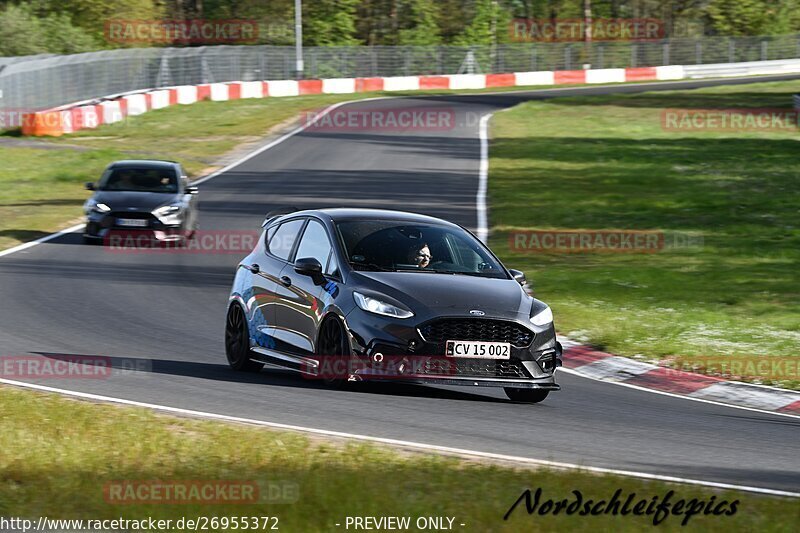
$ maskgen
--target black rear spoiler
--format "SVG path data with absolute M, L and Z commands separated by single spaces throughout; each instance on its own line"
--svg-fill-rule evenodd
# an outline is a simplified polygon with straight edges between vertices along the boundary
M 300 209 L 290 206 L 279 208 L 268 212 L 261 226 L 262 228 L 265 227 L 276 218 L 298 211 Z

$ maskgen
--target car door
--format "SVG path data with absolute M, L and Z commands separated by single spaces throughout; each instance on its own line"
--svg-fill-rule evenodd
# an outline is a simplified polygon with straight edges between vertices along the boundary
M 284 266 L 279 283 L 280 303 L 276 308 L 276 321 L 283 330 L 281 334 L 282 345 L 293 354 L 301 356 L 309 356 L 315 352 L 318 328 L 325 305 L 323 298 L 328 281 L 321 277 L 315 279 L 308 275 L 297 273 L 294 268 L 294 260 L 308 258 L 318 259 L 323 268 L 323 273 L 331 274 L 336 268 L 330 260 L 332 253 L 332 245 L 325 227 L 318 219 L 310 218 L 304 229 L 303 234 L 293 255 L 293 262 Z
M 288 263 L 300 232 L 305 222 L 304 217 L 287 221 L 267 229 L 263 251 L 252 257 L 253 264 L 249 265 L 252 275 L 253 292 L 260 314 L 256 323 L 257 337 L 256 341 L 263 348 L 280 351 L 287 351 L 284 345 L 282 332 L 283 328 L 277 321 L 277 308 L 281 305 L 284 294 L 284 288 L 280 281 L 281 273 Z

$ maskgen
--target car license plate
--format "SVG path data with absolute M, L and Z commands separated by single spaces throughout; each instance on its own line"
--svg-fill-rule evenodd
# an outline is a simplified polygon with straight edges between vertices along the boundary
M 116 220 L 119 226 L 134 227 L 148 227 L 148 219 L 134 219 L 120 218 Z
M 510 343 L 494 342 L 462 341 L 447 341 L 446 346 L 446 355 L 449 357 L 455 357 L 504 360 L 510 359 L 511 347 Z

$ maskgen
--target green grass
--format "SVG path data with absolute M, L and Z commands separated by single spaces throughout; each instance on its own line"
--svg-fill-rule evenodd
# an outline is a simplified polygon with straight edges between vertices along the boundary
M 747 132 L 665 131 L 660 124 L 663 108 L 791 108 L 791 94 L 800 92 L 800 81 L 682 91 L 559 99 L 526 103 L 493 117 L 489 187 L 492 244 L 509 266 L 525 270 L 533 280 L 537 295 L 552 305 L 560 331 L 613 352 L 655 360 L 665 358 L 677 364 L 703 366 L 705 357 L 733 357 L 743 360 L 773 356 L 796 359 L 800 338 L 800 181 L 797 174 L 800 133 L 797 129 Z M 668 249 L 652 254 L 590 253 L 534 253 L 511 250 L 508 233 L 520 229 L 562 230 L 597 229 L 653 230 L 690 235 L 703 244 L 691 247 Z M 792 379 L 760 375 L 760 382 L 800 388 L 796 375 Z
M 82 215 L 81 205 L 89 195 L 83 188 L 83 182 L 96 180 L 108 163 L 118 159 L 167 159 L 180 161 L 192 176 L 204 175 L 216 161 L 236 148 L 262 139 L 271 128 L 277 127 L 307 111 L 317 111 L 337 102 L 384 96 L 412 96 L 455 93 L 449 90 L 384 93 L 380 92 L 345 95 L 311 95 L 281 98 L 245 99 L 223 102 L 206 101 L 186 106 L 173 106 L 126 119 L 122 122 L 55 138 L 34 138 L 39 148 L 17 146 L 19 131 L 0 132 L 0 149 L 4 158 L 0 170 L 0 250 L 37 238 L 79 222 Z M 505 90 L 535 89 L 541 87 L 518 87 Z
M 648 500 L 674 490 L 676 499 L 740 500 L 735 516 L 693 516 L 686 527 L 680 527 L 681 517 L 669 517 L 659 526 L 664 530 L 699 531 L 792 531 L 797 526 L 800 509 L 795 500 L 571 471 L 513 469 L 444 457 L 405 452 L 373 445 L 325 441 L 296 433 L 164 416 L 142 409 L 79 402 L 53 395 L 2 387 L 0 391 L 0 516 L 90 519 L 195 518 L 201 516 L 278 516 L 281 531 L 343 531 L 345 516 L 455 516 L 455 531 L 639 531 L 652 525 L 652 516 L 528 516 L 522 505 L 504 522 L 503 516 L 526 488 L 542 488 L 545 499 L 572 498 L 572 490 L 580 490 L 586 498 L 609 498 L 618 488 Z M 222 480 L 291 486 L 290 498 L 285 503 L 229 504 L 114 504 L 104 498 L 104 486 L 111 482 L 148 480 L 177 481 L 205 481 Z
M 363 97 L 359 95 L 328 95 L 265 99 L 247 99 L 225 102 L 202 102 L 189 106 L 174 106 L 129 118 L 122 122 L 57 138 L 45 138 L 38 141 L 40 148 L 24 147 L 0 144 L 3 155 L 3 164 L 0 168 L 0 250 L 78 222 L 82 214 L 81 206 L 89 194 L 82 187 L 83 182 L 96 180 L 106 165 L 115 160 L 156 158 L 177 160 L 184 164 L 190 174 L 195 177 L 213 165 L 217 159 L 244 143 L 258 141 L 272 128 L 292 119 L 302 112 L 317 110 L 336 102 Z M 6 141 L 14 141 L 13 133 L 5 133 Z

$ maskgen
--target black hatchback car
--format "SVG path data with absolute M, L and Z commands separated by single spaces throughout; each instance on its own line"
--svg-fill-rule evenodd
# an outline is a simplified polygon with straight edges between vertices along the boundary
M 97 183 L 87 183 L 85 187 L 95 193 L 83 204 L 87 219 L 83 240 L 90 242 L 107 241 L 112 234 L 147 236 L 147 242 L 166 242 L 183 241 L 192 236 L 197 226 L 196 187 L 190 186 L 185 172 L 179 163 L 170 161 L 144 160 L 127 160 L 115 162 L 108 166 Z
M 506 269 L 488 248 L 463 227 L 436 218 L 403 212 L 361 209 L 324 209 L 267 217 L 259 244 L 238 266 L 227 309 L 225 343 L 228 362 L 234 369 L 257 371 L 267 362 L 299 371 L 307 376 L 332 382 L 390 380 L 428 384 L 503 387 L 511 400 L 532 403 L 543 401 L 551 390 L 560 390 L 553 376 L 561 361 L 561 345 L 557 342 L 551 308 L 527 293 L 523 272 Z

